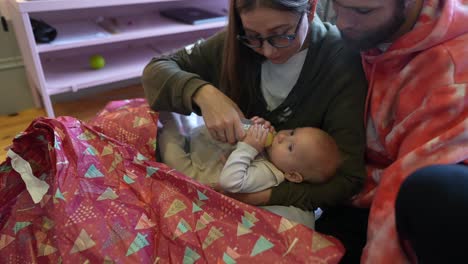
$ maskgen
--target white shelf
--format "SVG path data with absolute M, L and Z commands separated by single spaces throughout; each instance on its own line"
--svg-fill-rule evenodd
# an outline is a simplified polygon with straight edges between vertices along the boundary
M 131 0 L 131 2 L 127 0 L 17 0 L 15 6 L 17 10 L 23 13 L 30 12 L 40 12 L 62 10 L 64 10 L 104 7 L 116 6 L 127 5 L 142 4 L 160 2 L 170 2 L 183 1 L 181 0 Z
M 116 42 L 160 36 L 188 32 L 199 31 L 209 29 L 221 28 L 226 25 L 226 21 L 209 23 L 198 25 L 190 25 L 171 20 L 160 16 L 156 11 L 151 13 L 143 14 L 141 16 L 121 17 L 116 18 L 117 23 L 114 27 L 117 33 L 112 34 L 101 27 L 94 21 L 75 21 L 54 25 L 58 32 L 57 38 L 53 42 L 46 44 L 41 44 L 37 45 L 37 50 L 41 53 L 80 47 L 97 45 Z
M 65 92 L 76 91 L 81 89 L 113 82 L 124 80 L 141 76 L 144 67 L 149 61 L 149 59 L 157 54 L 155 51 L 148 48 L 137 48 L 124 50 L 98 53 L 106 59 L 106 65 L 103 69 L 94 70 L 89 67 L 89 57 L 93 54 L 84 54 L 80 56 L 68 57 L 60 59 L 46 60 L 43 64 L 44 73 L 47 86 L 47 91 L 49 95 L 53 95 Z
M 200 38 L 206 38 L 226 25 L 225 21 L 194 25 L 186 24 L 160 16 L 160 11 L 179 7 L 199 7 L 225 15 L 229 0 L 5 0 L 8 6 L 18 42 L 20 47 L 32 93 L 37 106 L 44 106 L 49 117 L 54 117 L 54 111 L 50 96 L 114 82 L 140 77 L 145 66 L 153 56 L 190 44 Z M 31 18 L 42 20 L 57 30 L 57 36 L 51 43 L 43 44 L 36 43 L 31 24 Z M 102 55 L 106 61 L 105 67 L 98 70 L 90 69 L 89 58 L 96 54 Z
M 47 94 L 53 95 L 71 91 L 75 91 L 86 88 L 113 82 L 134 78 L 141 76 L 144 68 L 148 64 L 152 57 L 166 53 L 197 41 L 197 37 L 183 37 L 178 39 L 167 39 L 155 40 L 148 42 L 153 44 L 143 44 L 126 46 L 103 50 L 95 49 L 90 49 L 83 52 L 75 51 L 69 55 L 61 56 L 63 53 L 56 53 L 51 56 L 46 56 L 42 59 L 45 78 L 47 85 Z M 97 70 L 89 68 L 89 58 L 96 53 L 104 57 L 106 62 L 105 67 Z

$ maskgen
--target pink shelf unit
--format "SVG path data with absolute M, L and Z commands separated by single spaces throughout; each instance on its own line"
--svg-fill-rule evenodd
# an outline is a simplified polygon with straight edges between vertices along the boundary
M 171 38 L 164 37 L 157 37 L 149 40 L 145 39 L 137 41 L 130 41 L 115 43 L 111 46 L 105 44 L 103 45 L 50 52 L 41 55 L 41 59 L 49 94 L 53 95 L 66 92 L 77 91 L 81 89 L 138 77 L 142 74 L 144 67 L 152 57 L 176 50 L 196 41 L 201 38 L 209 37 L 215 30 L 192 33 L 181 33 L 177 35 L 171 35 Z M 88 65 L 88 58 L 95 54 L 99 54 L 105 58 L 107 64 L 104 68 L 97 70 L 90 69 Z
M 52 95 L 88 88 L 141 76 L 144 67 L 152 57 L 190 44 L 201 38 L 207 38 L 225 26 L 226 21 L 194 25 L 188 25 L 159 16 L 160 10 L 177 7 L 194 6 L 221 13 L 226 13 L 228 0 L 73 0 L 8 0 L 13 23 L 24 61 L 29 81 L 36 105 L 43 105 L 49 117 L 55 117 L 51 100 Z M 40 44 L 35 43 L 29 18 L 41 19 L 58 30 L 58 37 L 50 43 Z M 89 57 L 95 54 L 102 55 L 106 61 L 106 66 L 98 70 L 90 69 L 88 65 Z

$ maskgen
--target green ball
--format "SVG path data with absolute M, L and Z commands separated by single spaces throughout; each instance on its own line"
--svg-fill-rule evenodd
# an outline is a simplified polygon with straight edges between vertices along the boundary
M 99 69 L 103 68 L 105 65 L 105 60 L 103 56 L 99 55 L 94 55 L 90 57 L 89 62 L 91 68 L 96 70 Z

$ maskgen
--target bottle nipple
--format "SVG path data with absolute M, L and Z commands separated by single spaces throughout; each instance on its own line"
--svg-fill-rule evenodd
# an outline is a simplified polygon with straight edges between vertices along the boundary
M 268 147 L 272 145 L 274 137 L 275 136 L 273 132 L 269 132 L 266 139 L 265 143 L 265 147 Z

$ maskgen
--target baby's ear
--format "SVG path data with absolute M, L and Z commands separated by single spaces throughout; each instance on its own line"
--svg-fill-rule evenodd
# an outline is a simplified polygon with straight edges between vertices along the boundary
M 298 172 L 287 172 L 289 173 L 285 173 L 284 175 L 287 180 L 291 182 L 300 183 L 304 180 L 303 176 Z

